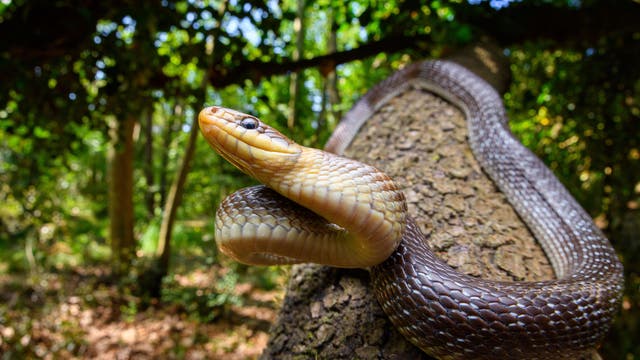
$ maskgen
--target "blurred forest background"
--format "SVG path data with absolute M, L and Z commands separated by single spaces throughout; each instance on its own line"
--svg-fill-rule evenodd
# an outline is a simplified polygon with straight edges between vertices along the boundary
M 0 350 L 1 358 L 134 357 L 211 358 L 249 358 L 257 356 L 264 345 L 286 282 L 287 268 L 245 268 L 218 255 L 213 237 L 213 218 L 218 202 L 227 194 L 252 182 L 215 154 L 199 136 L 195 116 L 204 105 L 220 104 L 257 115 L 304 145 L 321 147 L 344 112 L 373 85 L 408 62 L 446 55 L 487 35 L 500 45 L 511 64 L 512 80 L 504 99 L 515 134 L 551 167 L 612 241 L 625 265 L 626 288 L 620 315 L 601 352 L 606 359 L 640 359 L 640 71 L 640 2 L 628 0 L 544 0 L 318 1 L 162 0 L 156 1 L 0 0 Z

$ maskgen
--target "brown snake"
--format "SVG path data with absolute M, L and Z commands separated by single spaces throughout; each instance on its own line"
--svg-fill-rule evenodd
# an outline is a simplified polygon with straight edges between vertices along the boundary
M 216 216 L 216 240 L 221 250 L 237 260 L 251 264 L 277 264 L 309 261 L 341 267 L 370 267 L 375 295 L 392 322 L 406 338 L 430 355 L 443 359 L 573 359 L 585 354 L 600 343 L 618 309 L 623 283 L 622 266 L 609 242 L 586 213 L 542 162 L 513 137 L 509 130 L 501 98 L 490 85 L 461 66 L 447 61 L 427 61 L 408 66 L 376 86 L 359 101 L 340 124 L 326 146 L 326 150 L 339 154 L 347 147 L 363 123 L 383 104 L 412 82 L 416 82 L 450 101 L 466 113 L 470 144 L 476 158 L 511 203 L 545 250 L 558 279 L 538 282 L 502 282 L 475 278 L 457 272 L 433 254 L 415 223 L 406 213 L 404 197 L 388 177 L 373 167 L 326 152 L 297 145 L 253 116 L 218 107 L 204 108 L 199 117 L 201 130 L 210 144 L 223 156 L 242 170 L 267 185 L 240 190 L 223 201 Z

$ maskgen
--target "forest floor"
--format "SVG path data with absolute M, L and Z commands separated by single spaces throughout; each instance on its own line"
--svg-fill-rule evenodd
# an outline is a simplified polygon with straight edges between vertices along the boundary
M 229 271 L 219 266 L 212 266 L 204 270 L 200 269 L 173 276 L 165 282 L 162 300 L 147 301 L 108 281 L 106 268 L 88 268 L 34 275 L 0 275 L 0 359 L 25 358 L 56 359 L 60 358 L 93 359 L 252 359 L 258 357 L 267 343 L 269 327 L 275 319 L 284 291 L 284 285 L 272 286 L 270 290 L 255 288 L 255 281 L 246 281 L 236 276 L 226 283 L 227 289 L 220 289 L 220 279 L 229 279 Z M 278 276 L 283 283 L 285 276 Z

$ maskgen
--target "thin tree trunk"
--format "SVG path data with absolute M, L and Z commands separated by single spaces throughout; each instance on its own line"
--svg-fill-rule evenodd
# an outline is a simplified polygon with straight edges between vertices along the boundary
M 328 103 L 328 96 L 327 92 L 328 84 L 328 80 L 326 76 L 322 78 L 323 82 L 321 103 L 321 108 L 320 112 L 318 116 L 317 125 L 315 133 L 315 142 L 317 142 L 325 127 L 326 127 L 328 114 L 328 107 L 330 106 Z
M 161 168 L 158 191 L 160 195 L 159 203 L 161 206 L 166 203 L 168 175 L 168 151 L 162 151 L 160 160 Z M 181 107 L 176 106 L 173 113 L 167 115 L 167 122 L 162 142 L 162 149 L 169 149 L 170 145 L 173 140 L 173 136 L 176 119 L 180 116 L 177 112 L 181 111 Z
M 328 94 L 329 106 L 331 117 L 329 117 L 329 121 L 333 126 L 339 121 L 342 115 L 338 107 L 340 103 L 340 97 L 337 82 L 336 66 L 327 74 L 327 88 L 326 90 Z M 329 11 L 329 19 L 331 26 L 328 43 L 328 52 L 333 53 L 337 52 L 337 24 L 335 20 L 335 16 L 333 11 Z
M 172 250 L 171 242 L 172 236 L 172 232 L 176 217 L 177 211 L 180 205 L 187 176 L 189 172 L 192 158 L 195 151 L 198 132 L 199 128 L 196 114 L 192 122 L 187 145 L 178 173 L 171 186 L 164 206 L 163 217 L 160 229 L 158 245 L 156 252 L 156 261 L 152 267 L 148 269 L 141 276 L 139 280 L 140 286 L 145 289 L 153 297 L 159 297 L 161 292 L 162 279 L 169 273 Z M 210 35 L 206 37 L 205 51 L 209 60 L 205 60 L 210 68 L 210 63 L 215 47 L 215 40 L 219 33 L 220 28 L 215 28 Z M 227 2 L 225 0 L 218 8 L 218 18 L 222 17 L 226 9 Z M 206 98 L 207 82 L 208 77 L 205 76 L 202 83 L 202 98 Z M 176 110 L 174 115 L 182 115 L 182 106 L 176 106 Z M 202 99 L 198 99 L 197 104 L 202 103 Z M 166 169 L 166 165 L 162 168 Z
M 304 17 L 305 0 L 297 0 L 297 13 L 293 24 L 294 30 L 296 33 L 296 46 L 292 54 L 292 60 L 295 61 L 299 60 L 303 53 L 304 49 L 305 24 Z M 303 81 L 302 72 L 293 72 L 290 76 L 290 87 L 289 110 L 287 125 L 289 129 L 293 129 L 295 127 L 297 115 L 296 106 L 300 94 L 301 86 Z
M 128 116 L 119 121 L 113 117 L 109 118 L 110 138 L 107 163 L 108 163 L 109 195 L 109 233 L 111 242 L 112 258 L 112 270 L 114 275 L 121 276 L 128 271 L 133 254 L 135 245 L 133 228 L 134 222 L 133 199 L 133 159 L 134 155 L 133 132 L 136 118 L 132 116 Z
M 143 169 L 146 182 L 145 197 L 145 203 L 147 210 L 147 214 L 148 218 L 152 218 L 154 216 L 155 206 L 155 193 L 156 193 L 153 168 L 153 133 L 152 129 L 153 123 L 153 112 L 151 108 L 143 114 L 144 124 L 143 129 L 145 134 L 144 153 L 144 162 Z
M 337 87 L 336 70 L 335 66 L 334 66 L 326 72 L 322 71 L 323 80 L 321 111 L 318 117 L 318 122 L 316 130 L 316 139 L 320 136 L 329 122 L 333 128 L 340 117 L 340 112 L 336 110 L 336 105 L 339 104 L 339 96 Z M 331 54 L 337 52 L 337 24 L 336 24 L 333 10 L 330 8 L 327 14 L 328 18 L 327 20 L 330 25 L 330 30 L 327 39 L 327 53 Z
M 195 149 L 198 131 L 197 119 L 193 119 L 186 150 L 178 173 L 170 189 L 164 209 L 162 223 L 160 229 L 157 252 L 160 277 L 164 277 L 168 272 L 170 263 L 171 249 L 171 239 L 173 226 L 175 222 L 176 213 L 181 201 L 183 193 L 185 181 L 189 172 L 191 162 Z

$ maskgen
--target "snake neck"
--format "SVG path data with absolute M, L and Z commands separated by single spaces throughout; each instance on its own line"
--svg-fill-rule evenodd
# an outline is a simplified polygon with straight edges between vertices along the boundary
M 399 244 L 404 230 L 407 207 L 404 195 L 389 177 L 374 167 L 312 148 L 304 148 L 295 165 L 281 171 L 271 171 L 264 182 L 275 191 L 346 230 L 344 245 L 349 249 L 346 256 L 350 258 L 349 262 L 334 265 L 344 267 L 366 267 L 376 265 L 388 257 Z

